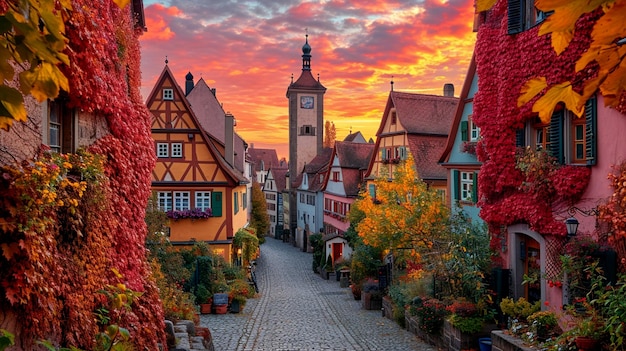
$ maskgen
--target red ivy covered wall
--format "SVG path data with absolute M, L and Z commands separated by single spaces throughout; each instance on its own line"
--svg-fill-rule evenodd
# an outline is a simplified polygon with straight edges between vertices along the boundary
M 157 350 L 157 343 L 165 344 L 163 328 L 163 313 L 156 285 L 151 279 L 145 249 L 146 226 L 144 219 L 146 205 L 150 194 L 151 171 L 156 163 L 150 131 L 150 115 L 140 96 L 140 55 L 138 37 L 143 30 L 135 28 L 129 5 L 122 9 L 110 0 L 72 0 L 73 10 L 67 24 L 68 47 L 66 51 L 72 66 L 62 68 L 69 81 L 70 106 L 105 119 L 111 133 L 90 146 L 89 151 L 103 156 L 104 172 L 108 179 L 96 207 L 92 206 L 82 216 L 83 233 L 67 245 L 62 242 L 57 224 L 49 224 L 37 230 L 36 235 L 13 233 L 15 241 L 26 246 L 18 248 L 4 236 L 1 241 L 15 250 L 2 266 L 12 272 L 0 278 L 7 300 L 0 302 L 2 310 L 12 310 L 14 315 L 19 316 L 18 338 L 27 346 L 30 338 L 45 337 L 61 345 L 73 345 L 88 349 L 98 328 L 93 313 L 103 303 L 97 291 L 109 284 L 115 285 L 121 283 L 142 294 L 132 305 L 132 310 L 120 313 L 119 325 L 129 329 L 134 343 L 138 350 Z M 110 268 L 116 268 L 123 277 L 121 282 Z M 30 214 L 20 214 L 26 223 Z M 5 185 L 12 179 L 6 172 Z M 55 216 L 55 212 L 51 211 L 46 215 Z
M 514 35 L 507 35 L 507 1 L 501 0 L 493 8 L 479 29 L 475 49 L 478 78 L 478 91 L 474 99 L 474 120 L 480 128 L 482 141 L 477 151 L 478 158 L 483 163 L 479 176 L 481 200 L 481 216 L 490 226 L 493 233 L 500 232 L 500 227 L 518 223 L 528 223 L 531 229 L 543 235 L 566 235 L 565 227 L 561 220 L 554 219 L 552 206 L 572 204 L 578 200 L 587 186 L 591 171 L 589 167 L 563 166 L 550 173 L 546 181 L 550 182 L 552 191 L 548 193 L 541 191 L 528 191 L 527 183 L 536 181 L 516 168 L 516 130 L 524 127 L 527 121 L 536 115 L 531 111 L 534 100 L 518 109 L 517 102 L 522 85 L 532 77 L 545 76 L 549 84 L 582 78 L 573 76 L 575 62 L 589 43 L 590 32 L 599 12 L 583 16 L 577 23 L 574 39 L 569 47 L 558 57 L 550 46 L 550 35 L 538 36 L 538 26 Z M 499 249 L 500 239 L 494 236 L 491 245 L 493 249 Z

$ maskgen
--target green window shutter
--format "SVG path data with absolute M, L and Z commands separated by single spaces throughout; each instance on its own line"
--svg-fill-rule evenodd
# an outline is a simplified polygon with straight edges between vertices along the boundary
M 525 129 L 523 128 L 516 130 L 516 146 L 519 147 L 524 147 L 526 146 L 525 139 Z
M 597 100 L 595 96 L 587 101 L 585 105 L 586 135 L 585 133 L 585 146 L 586 148 L 585 153 L 586 161 L 587 165 L 595 165 L 597 156 L 597 137 L 596 139 L 597 131 Z
M 473 174 L 473 178 L 472 197 L 472 201 L 475 205 L 478 201 L 478 172 L 474 172 Z
M 508 34 L 516 34 L 522 32 L 524 28 L 524 12 L 525 4 L 526 0 L 508 0 L 508 24 L 507 28 Z
M 552 156 L 556 158 L 556 159 L 559 164 L 565 164 L 564 149 L 563 124 L 564 108 L 559 111 L 555 111 L 552 116 L 550 121 L 549 134 L 550 142 L 549 147 L 549 151 Z
M 211 195 L 211 202 L 212 216 L 215 217 L 221 217 L 222 215 L 222 192 L 212 192 Z
M 386 150 L 385 148 L 381 148 L 380 150 L 381 154 L 381 160 L 386 160 Z
M 369 184 L 369 194 L 372 199 L 375 199 L 376 197 L 376 188 L 375 184 Z
M 239 207 L 238 198 L 239 200 L 238 194 L 236 191 L 234 194 L 234 214 L 237 214 L 239 211 Z
M 461 121 L 460 128 L 461 126 L 461 140 L 464 141 L 469 141 L 468 130 L 468 121 Z
M 452 183 L 453 195 L 453 199 L 457 201 L 461 200 L 460 199 L 460 174 L 459 170 L 452 170 L 451 175 L 452 173 Z
M 407 153 L 406 148 L 405 146 L 401 146 L 399 150 L 400 150 L 400 157 L 402 160 L 406 160 L 407 158 Z

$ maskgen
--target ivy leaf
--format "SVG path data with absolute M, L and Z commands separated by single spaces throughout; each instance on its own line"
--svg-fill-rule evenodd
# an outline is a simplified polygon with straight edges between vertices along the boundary
M 12 242 L 14 243 L 2 243 L 0 246 L 1 247 L 3 256 L 9 261 L 20 251 L 18 246 L 17 243 Z
M 124 8 L 125 6 L 129 4 L 130 0 L 114 0 L 114 1 L 120 8 Z
M 582 96 L 574 91 L 570 82 L 565 82 L 553 86 L 547 91 L 545 95 L 538 99 L 534 105 L 532 111 L 537 112 L 542 123 L 549 123 L 555 107 L 559 102 L 563 102 L 567 108 L 579 117 L 583 114 L 583 110 L 578 107 Z
M 476 3 L 476 10 L 477 12 L 481 12 L 489 10 L 494 6 L 497 1 L 498 0 L 477 0 Z
M 518 99 L 517 105 L 519 108 L 534 98 L 540 92 L 547 87 L 547 82 L 545 77 L 537 77 L 529 80 L 522 86 L 521 90 L 521 94 Z
M 3 329 L 0 329 L 0 350 L 4 350 L 10 346 L 14 345 L 14 335 Z

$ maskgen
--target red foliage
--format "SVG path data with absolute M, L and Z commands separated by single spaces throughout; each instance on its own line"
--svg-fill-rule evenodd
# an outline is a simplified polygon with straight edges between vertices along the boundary
M 483 163 L 479 175 L 479 183 L 481 198 L 481 216 L 495 233 L 500 227 L 518 223 L 528 223 L 532 229 L 542 234 L 565 235 L 564 224 L 554 219 L 552 208 L 554 203 L 572 202 L 579 199 L 587 185 L 591 170 L 586 167 L 563 167 L 552 173 L 547 180 L 551 194 L 538 191 L 529 191 L 526 185 L 533 181 L 516 168 L 516 130 L 523 127 L 528 120 L 537 116 L 530 110 L 536 98 L 526 105 L 516 107 L 522 85 L 531 78 L 544 75 L 550 85 L 572 79 L 575 62 L 589 43 L 591 29 L 598 17 L 598 13 L 587 14 L 578 21 L 571 45 L 558 57 L 550 45 L 550 36 L 538 36 L 538 26 L 514 35 L 507 35 L 506 1 L 499 1 L 493 8 L 486 21 L 480 28 L 475 49 L 479 89 L 474 99 L 473 119 L 481 130 L 481 145 L 477 149 L 477 157 Z M 499 250 L 500 242 L 499 236 L 493 236 L 491 247 Z
M 45 337 L 61 345 L 72 345 L 88 349 L 98 328 L 92 312 L 101 305 L 97 291 L 106 285 L 118 282 L 110 268 L 117 268 L 128 287 L 143 294 L 132 304 L 132 310 L 121 314 L 120 326 L 129 329 L 137 350 L 157 350 L 157 343 L 166 344 L 163 329 L 163 313 L 156 285 L 151 279 L 144 246 L 147 232 L 144 216 L 151 185 L 151 171 L 156 163 L 150 131 L 150 114 L 140 98 L 140 58 L 138 38 L 139 32 L 134 27 L 129 8 L 120 9 L 110 0 L 95 1 L 73 0 L 74 11 L 67 25 L 68 47 L 66 51 L 72 65 L 62 68 L 69 80 L 71 104 L 79 109 L 106 119 L 110 133 L 90 147 L 89 152 L 103 155 L 108 183 L 102 185 L 103 193 L 96 207 L 82 207 L 83 235 L 64 242 L 55 208 L 35 214 L 31 213 L 8 214 L 5 209 L 17 206 L 6 202 L 20 195 L 10 193 L 9 179 L 0 180 L 0 192 L 3 200 L 0 204 L 0 218 L 14 217 L 17 223 L 27 223 L 32 216 L 51 219 L 46 226 L 32 231 L 13 231 L 0 237 L 0 241 L 14 257 L 0 257 L 0 267 L 4 273 L 0 282 L 11 309 L 21 317 L 23 339 Z M 4 8 L 5 3 L 0 1 L 0 11 Z

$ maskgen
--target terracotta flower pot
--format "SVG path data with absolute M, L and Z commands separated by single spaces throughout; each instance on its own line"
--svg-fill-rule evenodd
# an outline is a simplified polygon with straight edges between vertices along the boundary
M 596 350 L 597 345 L 598 341 L 592 338 L 579 336 L 575 340 L 576 346 L 578 347 L 579 351 L 591 351 Z

